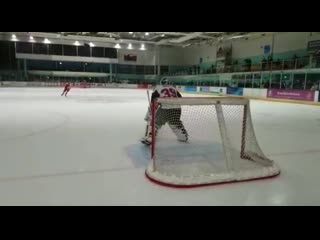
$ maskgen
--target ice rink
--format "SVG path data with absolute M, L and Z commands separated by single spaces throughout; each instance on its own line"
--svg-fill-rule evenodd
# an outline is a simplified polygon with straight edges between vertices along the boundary
M 159 186 L 148 181 L 143 173 L 150 158 L 149 148 L 142 145 L 138 140 L 144 135 L 145 127 L 144 119 L 148 105 L 146 90 L 112 89 L 72 89 L 68 98 L 60 96 L 62 89 L 56 88 L 0 88 L 0 205 L 320 205 L 320 107 L 294 104 L 259 101 L 251 101 L 252 117 L 258 141 L 265 154 L 281 167 L 282 173 L 279 177 L 267 180 L 223 185 L 194 189 L 172 189 Z

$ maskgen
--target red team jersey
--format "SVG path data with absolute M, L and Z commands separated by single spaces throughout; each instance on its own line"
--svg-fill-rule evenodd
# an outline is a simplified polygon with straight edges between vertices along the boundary
M 71 87 L 70 83 L 66 83 L 64 86 L 64 91 L 70 91 Z

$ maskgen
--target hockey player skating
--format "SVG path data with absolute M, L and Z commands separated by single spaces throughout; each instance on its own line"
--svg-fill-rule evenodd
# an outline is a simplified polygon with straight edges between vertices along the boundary
M 155 135 L 157 135 L 157 131 L 167 123 L 179 141 L 184 142 L 188 142 L 188 134 L 181 120 L 181 116 L 182 112 L 181 108 L 165 109 L 159 108 L 159 106 L 155 106 Z M 159 98 L 181 98 L 182 96 L 178 90 L 174 86 L 170 85 L 167 79 L 163 79 L 160 86 L 157 86 L 154 90 L 152 94 L 151 101 L 151 106 L 157 105 L 153 103 Z M 145 137 L 142 138 L 141 141 L 143 144 L 150 145 L 152 141 L 151 112 L 150 113 L 150 107 L 145 119 L 148 123 Z
M 70 83 L 67 82 L 65 85 L 64 90 L 61 96 L 63 96 L 67 97 L 67 95 L 71 89 L 71 87 Z

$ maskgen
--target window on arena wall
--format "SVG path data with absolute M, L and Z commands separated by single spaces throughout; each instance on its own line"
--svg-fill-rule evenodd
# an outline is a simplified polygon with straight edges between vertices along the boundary
M 245 81 L 244 83 L 244 78 L 240 77 L 242 76 L 240 75 L 236 74 L 238 75 L 232 76 L 232 80 L 230 86 L 233 86 L 244 87 Z M 236 85 L 235 83 L 236 81 Z
M 81 63 L 83 68 L 83 71 L 86 72 L 99 72 L 100 66 L 100 64 L 90 63 Z
M 219 87 L 220 87 L 220 81 L 217 77 L 217 79 L 213 79 L 212 82 L 212 86 Z
M 28 60 L 27 63 L 27 68 L 30 70 L 57 70 L 56 66 L 56 62 L 52 61 L 36 60 Z
M 117 69 L 119 74 L 135 74 L 136 72 L 135 66 L 133 65 L 118 65 L 118 69 Z
M 210 82 L 206 80 L 202 81 L 199 81 L 199 84 L 197 85 L 202 86 L 210 86 Z
M 221 87 L 228 87 L 228 80 L 221 80 Z
M 54 44 L 50 45 L 49 46 L 49 54 L 52 55 L 57 55 L 61 56 L 63 53 L 63 49 L 62 45 Z
M 238 81 L 238 75 L 236 74 L 234 75 L 232 75 L 232 80 L 230 81 Z
M 239 74 L 241 75 L 237 75 L 238 85 L 238 87 L 244 88 L 248 87 L 246 85 L 246 79 L 244 74 Z
M 78 46 L 78 56 L 85 57 L 90 57 L 90 47 L 88 46 Z
M 68 56 L 76 56 L 77 54 L 76 46 L 68 45 L 63 45 L 63 55 Z
M 142 75 L 145 74 L 145 66 L 136 66 L 136 74 L 137 74 L 141 75 L 142 73 Z
M 150 73 L 150 66 L 144 66 L 144 74 L 147 75 L 151 75 L 155 73 L 151 72 L 153 73 Z M 151 67 L 152 67 L 152 66 L 151 65 Z
M 126 65 L 118 65 L 117 68 L 117 72 L 120 74 L 126 73 L 126 67 L 125 69 Z
M 44 81 L 51 81 L 52 80 L 52 76 L 46 76 L 44 79 Z
M 238 87 L 238 79 L 230 79 L 232 80 L 227 83 L 229 83 L 229 87 Z
M 305 74 L 294 74 L 293 81 L 293 89 L 295 89 L 304 90 L 305 88 Z
M 64 67 L 64 71 L 79 71 L 79 72 L 83 71 L 84 67 L 83 69 L 83 63 L 77 62 L 65 62 L 62 66 Z
M 105 54 L 103 55 L 107 58 L 112 58 L 116 59 L 118 57 L 117 54 L 117 49 L 113 48 L 104 48 Z
M 105 53 L 104 52 L 104 48 L 100 47 L 95 47 L 93 48 L 92 49 L 92 57 L 94 57 L 103 58 Z
M 245 87 L 248 88 L 260 88 L 260 81 L 256 75 L 254 74 L 246 74 L 245 77 Z
M 160 69 L 161 75 L 165 75 L 169 74 L 169 66 L 160 66 Z
M 33 46 L 32 48 L 32 43 L 22 42 L 17 42 L 16 47 L 16 52 L 19 53 L 32 54 L 33 51 L 32 50 Z
M 136 74 L 136 67 L 138 66 L 134 65 L 129 65 L 129 70 L 130 68 L 129 74 Z
M 281 87 L 285 89 L 292 89 L 293 80 L 292 75 L 293 74 L 283 74 L 282 76 L 281 83 L 282 81 L 282 85 Z
M 271 74 L 269 73 L 265 73 L 263 74 L 262 75 L 261 81 L 261 85 L 260 89 L 261 88 L 265 89 L 270 88 L 270 82 Z
M 313 74 L 307 74 L 306 90 L 319 90 L 320 77 L 320 73 L 317 73 Z
M 136 74 L 136 65 L 128 65 L 128 74 Z
M 237 85 L 236 80 L 231 80 L 233 79 L 229 80 L 223 80 L 225 88 L 226 87 L 236 87 Z
M 34 43 L 33 46 L 33 53 L 36 54 L 48 55 L 48 51 L 49 47 L 47 44 L 39 43 Z
M 112 69 L 112 67 L 110 67 L 110 64 L 105 64 L 105 67 L 104 68 L 105 68 L 105 73 L 111 73 L 110 71 L 110 69 Z M 112 71 L 112 73 L 115 73 Z M 111 64 L 111 65 L 113 65 Z
M 154 75 L 155 70 L 155 66 L 145 66 L 145 74 L 148 75 Z
M 274 89 L 280 89 L 281 87 L 281 74 L 272 74 L 271 83 L 271 88 Z
M 253 74 L 252 77 L 253 75 L 252 84 L 252 88 L 262 88 L 261 85 L 261 74 Z M 248 76 L 247 77 L 248 79 Z
M 205 80 L 204 81 L 200 81 L 198 82 L 198 86 L 210 86 L 210 82 Z
M 112 64 L 111 69 L 112 67 L 112 73 L 116 74 L 118 71 L 118 64 Z
M 195 82 L 191 80 L 186 80 L 185 83 L 186 86 L 191 86 L 195 85 Z
M 7 70 L 13 70 L 17 68 L 17 60 L 15 57 L 15 47 L 13 42 L 8 42 L 0 41 L 0 69 Z

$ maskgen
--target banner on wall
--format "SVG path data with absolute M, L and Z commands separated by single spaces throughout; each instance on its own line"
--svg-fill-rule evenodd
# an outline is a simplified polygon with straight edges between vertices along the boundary
M 310 41 L 308 42 L 308 46 L 307 48 L 309 52 L 313 52 L 319 50 L 320 50 L 320 40 L 316 40 L 314 41 Z
M 228 87 L 227 90 L 227 94 L 230 95 L 234 95 L 243 96 L 243 88 L 233 87 Z
M 216 56 L 219 60 L 219 58 L 224 58 L 225 56 L 224 48 L 221 46 L 219 46 L 217 50 Z
M 27 86 L 27 82 L 10 81 L 9 81 L 6 81 L 2 82 L 1 86 L 6 87 L 25 87 Z
M 131 62 L 137 62 L 137 55 L 131 54 L 125 54 L 124 57 L 124 61 Z
M 313 103 L 315 95 L 315 91 L 301 90 L 290 90 L 272 89 L 268 89 L 267 97 L 269 98 L 273 98 L 290 99 L 295 100 L 312 101 Z
M 271 53 L 271 46 L 269 45 L 265 45 L 264 48 L 264 54 L 267 55 Z
M 210 92 L 210 88 L 208 87 L 200 87 L 200 92 Z
M 224 88 L 214 87 L 200 87 L 199 90 L 200 92 L 207 93 L 211 93 L 221 95 L 225 93 L 226 92 L 222 89 Z
M 210 92 L 216 94 L 221 95 L 226 94 L 226 88 L 224 87 L 210 87 Z
M 191 92 L 196 92 L 197 91 L 197 87 L 195 86 L 185 86 L 184 89 L 184 91 Z

